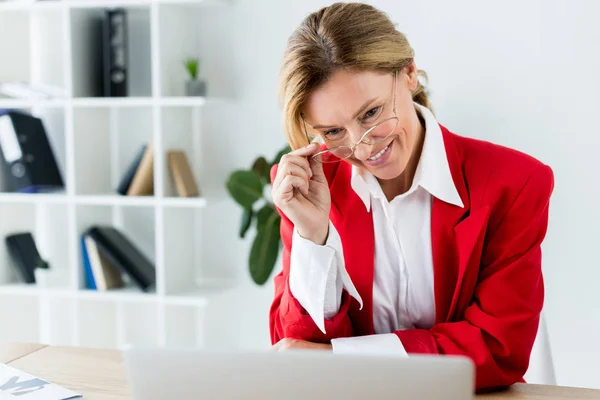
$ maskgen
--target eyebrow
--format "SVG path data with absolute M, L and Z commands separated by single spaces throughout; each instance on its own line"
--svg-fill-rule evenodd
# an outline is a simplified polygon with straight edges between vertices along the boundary
M 357 118 L 359 114 L 361 114 L 367 106 L 368 106 L 376 100 L 377 100 L 377 97 L 373 97 L 365 102 L 358 110 L 355 114 L 354 113 L 353 119 Z M 316 125 L 311 128 L 315 129 L 319 129 L 330 128 L 335 127 L 335 125 Z

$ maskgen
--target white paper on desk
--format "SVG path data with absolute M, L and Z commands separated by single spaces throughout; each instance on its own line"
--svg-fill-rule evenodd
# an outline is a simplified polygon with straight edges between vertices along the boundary
M 29 400 L 65 400 L 81 398 L 82 396 L 69 390 L 36 377 L 16 369 L 0 363 L 0 399 Z

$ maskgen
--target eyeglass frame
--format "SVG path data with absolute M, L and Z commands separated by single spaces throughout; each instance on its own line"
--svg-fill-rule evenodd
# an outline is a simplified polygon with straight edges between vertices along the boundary
M 394 72 L 393 97 L 393 108 L 394 116 L 380 121 L 365 131 L 365 132 L 357 142 L 351 146 L 338 146 L 318 152 L 310 158 L 317 160 L 317 157 L 323 154 L 328 153 L 332 153 L 331 149 L 348 148 L 352 151 L 350 153 L 347 157 L 343 158 L 335 156 L 341 160 L 345 160 L 353 156 L 355 150 L 358 145 L 362 143 L 369 144 L 365 139 L 369 133 L 382 124 L 393 119 L 396 119 L 396 123 L 393 130 L 385 138 L 381 139 L 384 140 L 392 134 L 396 128 L 399 122 L 396 109 L 397 71 Z M 308 135 L 306 127 L 307 124 L 305 120 L 301 114 L 305 136 L 309 144 L 311 143 L 310 137 Z

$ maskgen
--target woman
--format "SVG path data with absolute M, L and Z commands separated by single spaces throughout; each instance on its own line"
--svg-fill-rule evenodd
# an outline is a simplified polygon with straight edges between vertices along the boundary
M 404 355 L 414 353 L 466 355 L 476 363 L 476 389 L 499 387 L 523 381 L 537 330 L 544 297 L 540 246 L 546 234 L 549 202 L 554 183 L 551 169 L 528 155 L 500 146 L 455 135 L 436 121 L 420 79 L 411 46 L 384 13 L 366 4 L 334 4 L 308 16 L 289 39 L 281 70 L 281 87 L 285 127 L 293 150 L 272 171 L 273 199 L 282 217 L 283 271 L 275 277 L 276 292 L 270 315 L 271 337 L 277 350 L 302 348 Z

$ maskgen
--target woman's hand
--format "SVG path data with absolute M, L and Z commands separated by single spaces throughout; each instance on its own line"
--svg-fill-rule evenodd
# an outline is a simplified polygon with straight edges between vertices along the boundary
M 322 164 L 312 160 L 311 156 L 319 151 L 319 145 L 314 143 L 306 147 L 295 150 L 283 156 L 279 164 L 277 174 L 273 183 L 272 194 L 274 203 L 292 222 L 302 237 L 319 245 L 325 244 L 328 234 L 330 205 L 331 201 L 328 183 L 324 174 Z
M 318 350 L 332 351 L 332 345 L 330 344 L 313 343 L 311 342 L 301 340 L 284 338 L 275 344 L 272 348 L 275 351 L 283 352 L 282 351 L 301 349 Z

